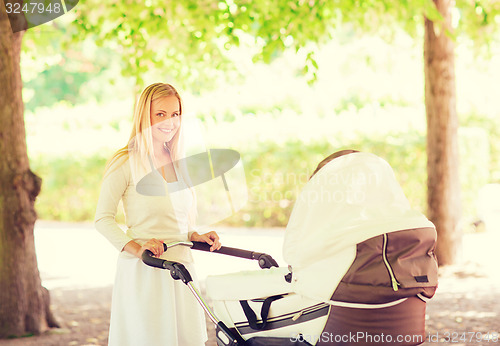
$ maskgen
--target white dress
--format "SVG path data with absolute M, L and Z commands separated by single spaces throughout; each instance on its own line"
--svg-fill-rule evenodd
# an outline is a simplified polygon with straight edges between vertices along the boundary
M 115 283 L 113 289 L 109 338 L 109 346 L 139 346 L 143 345 L 154 346 L 192 346 L 204 345 L 207 339 L 206 324 L 203 310 L 185 284 L 178 280 L 173 280 L 168 270 L 149 267 L 138 258 L 122 250 L 125 244 L 132 240 L 140 244 L 152 238 L 162 239 L 166 242 L 188 240 L 188 212 L 194 200 L 190 189 L 179 189 L 175 192 L 164 196 L 145 196 L 137 193 L 128 161 L 121 160 L 103 180 L 95 218 L 96 228 L 121 252 L 118 257 Z M 192 256 L 189 248 L 180 246 L 168 250 L 161 258 L 180 262 L 184 264 L 196 282 Z M 115 217 L 119 200 L 122 199 L 126 217 L 127 231 L 123 231 L 116 223 Z

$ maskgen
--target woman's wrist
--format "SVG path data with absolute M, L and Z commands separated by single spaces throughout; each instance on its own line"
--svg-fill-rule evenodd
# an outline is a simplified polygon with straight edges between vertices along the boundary
M 126 244 L 122 250 L 123 251 L 125 251 L 139 258 L 141 257 L 141 246 L 137 243 L 135 241 L 131 240 Z
M 195 231 L 192 231 L 188 233 L 188 237 L 189 241 L 196 241 L 196 240 L 192 238 L 200 235 Z

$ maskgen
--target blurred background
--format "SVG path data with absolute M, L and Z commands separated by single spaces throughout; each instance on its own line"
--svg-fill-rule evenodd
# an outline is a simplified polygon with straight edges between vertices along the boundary
M 204 126 L 207 146 L 214 148 L 233 148 L 240 152 L 245 169 L 250 201 L 240 213 L 224 221 L 225 225 L 272 227 L 286 225 L 295 197 L 320 160 L 334 151 L 350 148 L 374 153 L 389 161 L 412 204 L 426 212 L 426 129 L 422 43 L 401 31 L 388 41 L 375 35 L 359 34 L 346 25 L 335 31 L 334 39 L 318 48 L 316 54 L 316 80 L 312 83 L 309 75 L 302 73 L 304 57 L 290 49 L 277 54 L 270 63 L 252 62 L 252 47 L 244 45 L 227 50 L 227 56 L 236 68 L 225 75 L 221 74 L 195 84 L 174 78 L 168 68 L 144 73 L 139 84 L 135 78 L 121 76 L 119 56 L 109 49 L 98 47 L 91 39 L 81 42 L 73 49 L 46 56 L 27 52 L 22 61 L 28 151 L 32 168 L 44 181 L 36 206 L 40 220 L 92 221 L 104 164 L 113 152 L 126 144 L 130 134 L 132 114 L 137 91 L 154 82 L 168 82 L 179 88 L 188 116 L 199 119 Z M 500 100 L 495 86 L 500 78 L 500 44 L 494 42 L 487 57 L 473 50 L 465 43 L 456 47 L 457 110 L 460 122 L 459 135 L 460 161 L 464 231 L 483 231 L 481 221 L 491 203 L 482 201 L 500 180 Z M 43 31 L 26 34 L 57 40 L 56 35 Z
M 347 148 L 370 152 L 384 158 L 392 167 L 412 206 L 427 214 L 427 172 L 424 55 L 424 15 L 437 21 L 439 17 L 431 7 L 432 1 L 393 2 L 376 0 L 363 2 L 287 1 L 200 1 L 165 2 L 150 0 L 140 3 L 88 0 L 51 22 L 27 30 L 22 40 L 21 67 L 27 148 L 31 169 L 42 178 L 42 189 L 36 201 L 35 243 L 42 284 L 51 290 L 54 309 L 64 327 L 45 339 L 28 338 L 0 342 L 10 345 L 87 345 L 106 344 L 116 251 L 94 228 L 93 220 L 105 163 L 117 149 L 125 146 L 129 138 L 134 104 L 139 93 L 150 83 L 163 82 L 174 84 L 182 96 L 185 116 L 202 123 L 206 148 L 232 148 L 240 153 L 245 172 L 249 201 L 240 211 L 214 225 L 226 245 L 271 253 L 282 266 L 281 240 L 296 197 L 320 160 L 333 152 Z M 500 260 L 496 245 L 500 239 L 500 102 L 497 85 L 500 78 L 500 38 L 496 29 L 500 21 L 499 2 L 458 0 L 451 5 L 456 79 L 461 217 L 458 224 L 463 233 L 463 251 L 455 266 L 440 268 L 440 290 L 428 305 L 427 328 L 430 334 L 441 331 L 481 332 L 480 340 L 487 342 L 500 332 L 500 279 L 497 266 Z M 230 261 L 196 254 L 201 285 L 207 275 L 256 268 L 255 264 Z M 118 214 L 118 222 L 124 223 L 124 214 Z

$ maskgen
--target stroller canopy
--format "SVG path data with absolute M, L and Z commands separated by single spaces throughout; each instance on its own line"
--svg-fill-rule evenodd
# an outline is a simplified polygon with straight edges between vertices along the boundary
M 372 154 L 356 152 L 333 159 L 317 172 L 304 187 L 295 204 L 285 234 L 283 249 L 284 260 L 291 266 L 293 274 L 292 288 L 295 292 L 309 298 L 328 301 L 356 256 L 356 244 L 375 236 L 393 231 L 434 226 L 421 212 L 412 209 L 396 179 L 393 170 L 386 161 Z

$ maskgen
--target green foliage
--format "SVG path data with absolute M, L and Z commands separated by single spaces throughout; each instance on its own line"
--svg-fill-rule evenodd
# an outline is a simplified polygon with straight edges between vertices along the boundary
M 418 209 L 425 211 L 426 191 L 426 163 L 425 140 L 424 136 L 414 133 L 399 133 L 379 138 L 358 137 L 354 139 L 343 139 L 340 134 L 334 138 L 319 140 L 308 144 L 295 140 L 289 140 L 282 145 L 278 145 L 272 141 L 261 143 L 257 146 L 242 153 L 249 190 L 249 202 L 244 209 L 224 222 L 231 225 L 240 225 L 264 227 L 285 226 L 287 222 L 295 200 L 317 165 L 323 158 L 336 151 L 349 148 L 373 153 L 383 158 L 391 164 L 399 181 L 411 203 Z
M 35 206 L 39 218 L 44 219 L 67 221 L 89 221 L 93 220 L 98 197 L 100 184 L 104 167 L 107 159 L 97 155 L 88 158 L 71 156 L 63 157 L 41 157 L 31 158 L 31 168 L 36 174 L 42 178 L 42 187 L 41 192 L 36 201 Z
M 121 1 L 114 0 L 107 2 L 107 6 L 96 0 L 89 0 L 79 4 L 74 11 L 74 21 L 68 29 L 67 36 L 71 38 L 64 43 L 66 47 L 91 36 L 100 45 L 111 47 L 121 56 L 122 72 L 127 76 L 135 77 L 138 84 L 142 84 L 144 76 L 150 71 L 161 71 L 168 73 L 168 78 L 185 87 L 189 85 L 194 91 L 198 85 L 208 83 L 221 76 L 220 72 L 235 69 L 226 53 L 234 46 L 247 45 L 253 48 L 253 60 L 268 63 L 287 49 L 306 52 L 303 73 L 313 82 L 316 78 L 317 65 L 314 55 L 318 45 L 331 39 L 335 28 L 344 22 L 353 25 L 356 31 L 386 33 L 391 34 L 397 22 L 411 35 L 416 36 L 424 15 L 438 21 L 441 17 L 432 0 L 405 1 L 400 2 L 373 0 L 356 1 L 326 0 L 290 0 L 270 1 L 266 0 L 186 1 L 173 1 L 149 0 L 145 2 Z
M 262 226 L 282 226 L 286 224 L 294 202 L 301 188 L 307 181 L 314 168 L 313 164 L 320 161 L 321 153 L 329 151 L 330 145 L 327 141 L 305 145 L 297 140 L 290 140 L 281 145 L 271 141 L 257 143 L 255 147 L 242 151 L 242 158 L 246 174 L 249 197 L 248 204 L 237 214 L 224 221 L 231 225 Z
M 178 85 L 190 85 L 195 86 L 202 81 L 206 83 L 215 78 L 218 69 L 223 69 L 229 62 L 221 53 L 220 45 L 225 43 L 224 37 L 230 29 L 227 25 L 228 19 L 224 17 L 225 11 L 219 9 L 216 2 L 200 2 L 186 1 L 182 3 L 167 1 L 151 0 L 146 2 L 114 1 L 104 6 L 98 1 L 86 1 L 75 8 L 75 20 L 68 33 L 72 40 L 64 44 L 70 45 L 90 37 L 99 45 L 110 47 L 121 57 L 121 70 L 124 75 L 136 77 L 137 84 L 142 84 L 144 77 L 150 72 L 163 71 L 170 80 L 176 80 Z M 210 65 L 211 70 L 203 69 Z
M 388 133 L 377 137 L 359 136 L 348 138 L 339 134 L 331 138 L 321 138 L 309 143 L 294 139 L 290 139 L 281 144 L 271 140 L 256 142 L 254 146 L 237 149 L 241 153 L 245 171 L 249 196 L 247 205 L 236 214 L 221 222 L 221 224 L 237 226 L 276 227 L 286 226 L 295 200 L 317 165 L 323 158 L 336 151 L 349 148 L 376 154 L 386 160 L 392 167 L 398 180 L 410 202 L 417 209 L 426 213 L 426 143 L 424 134 L 413 131 Z M 107 159 L 99 154 L 87 157 L 32 157 L 32 168 L 43 180 L 41 193 L 36 202 L 36 209 L 40 219 L 69 221 L 93 221 L 103 170 Z M 483 135 L 485 131 L 470 127 L 460 131 L 462 197 L 465 221 L 470 222 L 475 220 L 477 192 L 484 184 L 491 182 L 487 165 L 490 157 L 490 151 L 484 148 L 491 145 L 491 159 L 497 154 L 499 139 Z M 117 218 L 119 222 L 124 223 L 123 214 L 120 209 Z M 498 161 L 492 161 L 494 165 L 498 165 Z
M 233 82 L 243 73 L 231 57 L 231 48 L 242 46 L 249 48 L 254 62 L 270 62 L 287 50 L 294 51 L 304 59 L 300 71 L 311 84 L 318 78 L 317 53 L 321 44 L 333 38 L 338 41 L 345 40 L 346 31 L 336 29 L 351 27 L 350 37 L 368 32 L 392 41 L 400 26 L 415 39 L 422 36 L 423 15 L 438 22 L 442 19 L 432 0 L 397 1 L 381 0 L 346 1 L 338 0 L 283 0 L 171 1 L 151 0 L 140 2 L 111 0 L 104 6 L 97 0 L 80 2 L 70 13 L 48 24 L 28 30 L 23 41 L 24 60 L 37 67 L 25 81 L 34 90 L 35 96 L 28 100 L 28 109 L 62 100 L 75 103 L 88 98 L 102 99 L 108 86 L 116 81 L 111 75 L 121 74 L 133 80 L 132 84 L 143 86 L 145 81 L 168 80 L 180 87 L 196 93 L 214 87 L 222 81 Z M 480 51 L 494 38 L 498 28 L 500 5 L 496 0 L 457 0 L 455 12 L 457 37 L 469 36 Z M 71 61 L 75 60 L 94 71 L 71 69 Z M 61 68 L 53 65 L 65 65 L 65 76 L 61 76 Z M 57 57 L 57 61 L 45 62 L 47 57 Z M 104 70 L 111 73 L 101 80 Z M 95 44 L 103 48 L 96 49 Z
M 35 78 L 24 84 L 25 88 L 36 90 L 34 95 L 35 96 L 25 102 L 25 110 L 33 111 L 38 107 L 50 107 L 63 99 L 74 105 L 83 101 L 79 93 L 79 88 L 89 77 L 89 73 L 79 72 L 69 72 L 60 65 L 56 65 L 47 69 Z
M 478 210 L 476 209 L 478 200 L 478 191 L 485 185 L 491 183 L 500 183 L 500 119 L 497 117 L 489 117 L 474 112 L 462 115 L 460 120 L 463 125 L 459 130 L 460 146 L 460 175 L 462 187 L 462 197 L 464 212 L 464 219 L 467 225 L 478 220 Z
M 40 107 L 52 107 L 60 103 L 75 104 L 83 104 L 92 99 L 101 102 L 111 98 L 115 98 L 117 92 L 123 92 L 130 93 L 135 85 L 121 75 L 120 66 L 120 59 L 113 50 L 108 47 L 99 48 L 90 39 L 75 43 L 66 49 L 61 49 L 61 41 L 64 41 L 65 29 L 42 31 L 36 27 L 27 31 L 23 41 L 23 52 L 21 61 L 23 82 L 23 100 L 25 104 L 25 110 L 33 112 Z M 119 82 L 118 86 L 109 87 Z
M 489 53 L 490 44 L 494 41 L 498 42 L 498 29 L 500 21 L 500 2 L 495 0 L 455 0 L 456 11 L 455 16 L 458 22 L 457 29 L 458 35 L 465 36 L 469 38 L 476 51 L 488 55 Z
M 479 132 L 479 134 L 475 136 L 476 143 L 482 143 L 486 138 L 488 142 L 488 146 L 485 151 L 484 146 L 475 146 L 473 140 L 468 152 L 471 160 L 473 160 L 486 151 L 489 156 L 489 160 L 486 166 L 482 167 L 488 171 L 487 183 L 500 183 L 500 118 L 496 117 L 490 117 L 474 112 L 462 116 L 460 120 L 462 125 L 466 127 L 484 129 L 483 133 Z M 483 160 L 480 164 L 483 164 Z M 482 149 L 483 153 L 480 152 Z
M 482 187 L 490 182 L 490 163 L 491 159 L 490 150 L 490 143 L 496 142 L 493 138 L 489 138 L 487 131 L 483 128 L 477 127 L 461 127 L 459 130 L 459 139 L 460 159 L 459 163 L 461 187 L 461 197 L 463 209 L 463 218 L 469 223 L 477 220 L 477 210 L 478 192 Z
M 328 140 L 320 140 L 306 145 L 296 140 L 288 141 L 280 146 L 272 142 L 259 143 L 258 147 L 241 154 L 244 162 L 249 190 L 249 203 L 241 212 L 225 220 L 227 224 L 237 226 L 241 225 L 262 227 L 285 226 L 298 194 L 319 162 L 331 153 L 344 149 L 354 149 L 375 154 L 386 160 L 394 170 L 396 177 L 412 206 L 426 214 L 427 185 L 426 156 L 426 142 L 424 134 L 411 131 L 409 132 L 397 132 L 374 138 L 360 136 L 350 139 L 344 138 L 340 135 Z M 484 165 L 485 158 L 480 159 L 471 150 L 476 147 L 479 139 L 477 131 L 463 131 L 460 140 L 461 151 L 462 201 L 465 223 L 475 222 L 477 191 L 488 181 L 487 176 L 488 170 Z M 487 155 L 482 147 L 478 150 L 482 156 Z
M 272 141 L 260 142 L 254 147 L 241 151 L 246 174 L 249 197 L 249 201 L 242 211 L 224 221 L 225 224 L 255 226 L 282 226 L 286 224 L 295 199 L 319 161 L 333 152 L 345 148 L 355 148 L 359 150 L 372 152 L 386 159 L 394 168 L 400 182 L 414 204 L 423 207 L 425 198 L 425 155 L 424 140 L 422 136 L 407 134 L 401 134 L 378 140 L 366 138 L 348 141 L 342 140 L 338 137 L 334 140 L 319 140 L 313 143 L 305 144 L 297 140 L 288 140 L 281 146 Z M 104 166 L 107 159 L 98 154 L 89 157 L 79 157 L 71 156 L 55 158 L 47 157 L 32 158 L 32 170 L 43 179 L 41 195 L 36 200 L 36 209 L 40 219 L 71 221 L 93 221 Z

